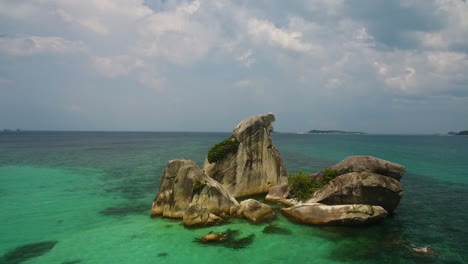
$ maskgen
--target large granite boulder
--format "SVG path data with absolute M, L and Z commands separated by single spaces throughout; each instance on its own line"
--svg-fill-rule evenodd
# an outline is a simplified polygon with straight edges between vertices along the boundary
M 201 208 L 206 208 L 209 213 L 217 215 L 226 214 L 232 211 L 231 207 L 236 208 L 240 206 L 234 197 L 220 184 L 206 175 L 193 161 L 189 160 L 178 159 L 170 161 L 163 173 L 158 193 L 152 205 L 151 216 L 162 216 L 172 218 L 183 218 L 185 210 L 191 205 L 200 205 Z M 189 212 L 185 215 L 193 215 L 193 212 Z M 204 219 L 204 215 L 199 217 Z
M 262 222 L 270 220 L 275 217 L 275 213 L 273 209 L 269 206 L 256 200 L 252 199 L 248 199 L 246 200 L 245 200 L 240 203 L 241 207 L 241 211 L 245 218 L 246 218 L 252 223 L 262 223 Z
M 274 114 L 271 113 L 267 114 L 254 116 L 239 123 L 233 131 L 231 140 L 239 144 L 225 152 L 221 151 L 223 156 L 215 161 L 209 160 L 209 156 L 205 159 L 204 166 L 204 170 L 208 176 L 214 179 L 220 183 L 235 197 L 239 197 L 268 192 L 271 187 L 284 182 L 287 180 L 287 173 L 278 150 L 272 143 L 270 134 L 273 129 L 272 124 L 275 120 Z
M 370 156 L 351 156 L 329 168 L 336 171 L 337 175 L 342 175 L 351 172 L 369 172 L 373 173 L 387 176 L 395 179 L 399 181 L 405 173 L 406 169 L 402 166 L 398 164 L 394 163 L 381 159 Z
M 320 189 L 315 192 L 311 199 L 308 200 L 307 203 L 321 203 L 329 205 L 358 204 L 365 204 L 381 206 L 387 211 L 391 213 L 398 205 L 402 197 L 403 188 L 399 181 L 390 177 L 368 172 L 351 172 L 339 176 Z
M 387 212 L 382 207 L 378 206 L 365 205 L 361 204 L 339 205 L 330 206 L 318 203 L 303 203 L 290 207 L 281 209 L 282 213 L 287 217 L 297 222 L 318 225 L 360 225 L 375 222 L 382 220 L 387 216 Z
M 351 156 L 331 167 L 309 176 L 316 182 L 321 182 L 325 180 L 327 173 L 332 172 L 337 177 L 316 191 L 307 201 L 311 203 L 321 203 L 329 205 L 350 204 L 363 204 L 378 205 L 383 207 L 390 213 L 394 211 L 402 197 L 403 188 L 399 181 L 404 174 L 406 169 L 402 166 L 388 161 L 369 156 Z M 298 203 L 287 184 L 283 184 L 272 187 L 266 197 L 266 201 L 277 202 L 289 206 L 294 205 Z

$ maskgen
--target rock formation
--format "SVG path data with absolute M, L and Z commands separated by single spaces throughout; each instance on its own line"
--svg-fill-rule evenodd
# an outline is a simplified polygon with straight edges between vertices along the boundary
M 240 203 L 241 207 L 241 214 L 246 218 L 252 223 L 260 223 L 265 221 L 270 220 L 275 217 L 275 213 L 273 209 L 269 206 L 253 199 L 248 199 L 246 200 L 245 200 Z
M 370 156 L 351 156 L 329 168 L 336 171 L 338 175 L 342 175 L 351 172 L 369 172 L 373 173 L 387 176 L 399 181 L 405 173 L 406 169 L 401 165 L 377 158 Z
M 375 222 L 382 220 L 387 216 L 387 212 L 382 207 L 358 204 L 348 205 L 338 205 L 330 206 L 318 203 L 303 203 L 290 207 L 281 209 L 282 213 L 288 217 L 298 222 L 319 225 L 360 225 Z
M 239 123 L 232 133 L 233 140 L 237 140 L 238 144 L 238 148 L 231 153 L 227 153 L 219 160 L 210 162 L 207 156 L 204 163 L 204 170 L 208 176 L 214 179 L 220 183 L 235 197 L 239 197 L 268 192 L 271 187 L 287 181 L 287 173 L 277 148 L 272 144 L 272 140 L 270 134 L 273 129 L 272 124 L 275 120 L 274 114 L 271 113 L 267 114 L 254 116 Z
M 297 204 L 298 200 L 290 196 L 290 190 L 287 183 L 286 183 L 271 187 L 268 193 L 265 198 L 266 201 L 270 202 L 279 203 L 288 206 L 292 206 Z
M 352 156 L 327 169 L 336 172 L 336 178 L 315 192 L 312 197 L 306 201 L 309 203 L 321 203 L 329 205 L 352 204 L 365 204 L 383 206 L 389 213 L 393 212 L 398 205 L 402 197 L 403 191 L 403 187 L 399 181 L 405 172 L 405 167 L 388 161 L 369 156 Z M 272 187 L 266 197 L 266 201 L 276 202 L 291 206 L 297 204 L 298 201 L 294 198 L 289 187 L 285 184 Z M 326 169 L 310 176 L 316 181 L 323 181 Z
M 220 184 L 206 175 L 193 161 L 187 160 L 180 159 L 169 161 L 167 168 L 163 172 L 161 182 L 157 196 L 153 202 L 151 215 L 156 216 L 160 215 L 165 217 L 174 218 L 184 218 L 184 222 L 190 223 L 189 225 L 195 224 L 211 223 L 215 219 L 211 214 L 215 215 L 228 214 L 232 211 L 231 207 L 236 208 L 240 206 L 234 197 Z
M 393 178 L 377 174 L 366 172 L 351 172 L 339 176 L 323 187 L 315 192 L 312 198 L 307 201 L 309 203 L 321 203 L 329 205 L 354 204 L 365 204 L 382 206 L 382 207 L 389 212 L 393 212 L 398 205 L 402 197 L 402 184 Z
M 222 218 L 210 213 L 208 209 L 197 204 L 190 204 L 184 212 L 183 215 L 183 224 L 186 226 L 195 226 L 202 225 L 200 226 L 209 225 L 214 225 L 222 223 L 224 221 Z
M 383 219 L 397 207 L 402 197 L 403 189 L 399 181 L 406 171 L 403 166 L 370 156 L 352 156 L 331 167 L 312 175 L 302 173 L 292 176 L 288 186 L 286 170 L 277 148 L 273 145 L 270 135 L 275 117 L 272 113 L 250 117 L 238 124 L 231 137 L 214 146 L 209 152 L 204 163 L 204 170 L 200 169 L 193 161 L 180 159 L 170 161 L 163 173 L 158 193 L 152 205 L 152 216 L 162 216 L 172 218 L 181 218 L 185 226 L 201 226 L 219 224 L 227 217 L 245 218 L 253 223 L 259 223 L 273 219 L 276 212 L 269 206 L 252 199 L 244 200 L 239 204 L 235 198 L 268 192 L 266 201 L 279 202 L 290 207 L 281 209 L 284 215 L 298 222 L 323 225 L 357 225 L 375 222 Z M 227 243 L 226 244 L 236 248 L 252 241 L 254 235 Z M 207 236 L 199 241 L 225 241 L 227 237 L 221 234 Z M 299 201 L 297 197 L 301 198 L 304 202 Z

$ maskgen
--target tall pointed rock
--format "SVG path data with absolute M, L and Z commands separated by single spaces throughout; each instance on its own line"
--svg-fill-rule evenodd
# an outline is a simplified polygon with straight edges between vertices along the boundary
M 272 140 L 270 134 L 273 129 L 272 124 L 275 120 L 274 114 L 270 113 L 251 117 L 239 123 L 233 131 L 232 136 L 228 139 L 214 146 L 210 151 L 204 163 L 204 170 L 207 175 L 222 184 L 235 197 L 239 197 L 268 192 L 271 187 L 287 181 L 287 173 L 278 149 L 272 144 Z

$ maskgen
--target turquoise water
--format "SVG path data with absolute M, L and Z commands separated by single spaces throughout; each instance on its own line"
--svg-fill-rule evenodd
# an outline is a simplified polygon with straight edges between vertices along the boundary
M 0 134 L 0 256 L 4 256 L 0 263 L 196 263 L 204 262 L 237 263 L 468 263 L 468 153 L 468 137 L 360 135 L 356 136 L 275 134 L 273 138 L 290 173 L 300 169 L 310 172 L 317 171 L 351 155 L 372 155 L 407 166 L 407 173 L 402 180 L 405 189 L 404 196 L 395 216 L 378 225 L 357 228 L 335 227 L 318 227 L 294 224 L 280 215 L 273 224 L 288 229 L 290 234 L 270 234 L 261 232 L 267 225 L 252 225 L 242 220 L 233 220 L 227 225 L 196 229 L 185 229 L 179 221 L 149 217 L 151 203 L 156 194 L 161 174 L 168 160 L 179 158 L 192 159 L 201 166 L 206 153 L 212 145 L 227 137 L 228 133 L 144 133 L 104 132 L 22 132 Z M 240 238 L 254 234 L 253 242 L 241 249 L 201 245 L 193 240 L 210 232 L 222 232 L 228 229 L 238 230 Z M 436 254 L 430 257 L 413 254 L 410 248 L 430 246 Z M 51 241 L 46 248 L 39 248 L 37 242 Z

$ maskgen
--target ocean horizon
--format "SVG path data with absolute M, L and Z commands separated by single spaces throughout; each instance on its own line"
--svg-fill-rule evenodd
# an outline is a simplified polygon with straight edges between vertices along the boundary
M 233 219 L 223 225 L 193 229 L 184 227 L 180 221 L 162 218 L 150 218 L 151 204 L 157 193 L 162 172 L 169 160 L 181 158 L 194 160 L 201 168 L 208 151 L 213 145 L 228 137 L 231 132 L 107 131 L 34 131 L 23 130 L 0 133 L 0 246 L 0 263 L 155 263 L 196 263 L 216 260 L 224 263 L 468 263 L 468 212 L 468 201 L 462 197 L 468 197 L 468 137 L 437 135 L 370 134 L 356 135 L 272 133 L 273 142 L 279 150 L 289 174 L 301 170 L 312 174 L 353 155 L 366 155 L 373 156 L 403 165 L 407 170 L 401 181 L 404 188 L 403 198 L 394 215 L 381 223 L 363 227 L 342 227 L 301 225 L 290 221 L 280 214 L 272 224 L 288 231 L 282 234 L 272 234 L 265 231 L 270 224 L 253 225 L 242 219 Z M 212 232 L 224 232 L 228 230 L 235 231 L 240 238 L 252 238 L 241 249 L 195 243 L 196 239 Z M 412 249 L 429 246 L 434 252 L 433 256 L 420 255 Z M 277 210 L 281 206 L 270 204 Z M 255 196 L 262 201 L 264 196 Z

